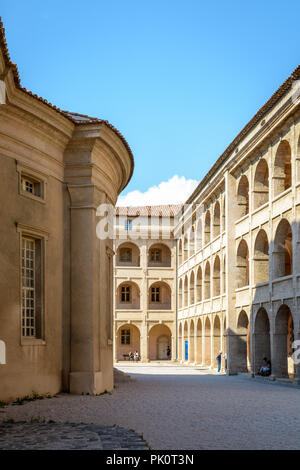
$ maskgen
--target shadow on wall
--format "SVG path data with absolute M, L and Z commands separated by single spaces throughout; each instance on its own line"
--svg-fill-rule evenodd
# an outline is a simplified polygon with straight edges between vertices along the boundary
M 261 368 L 264 356 L 271 361 L 272 375 L 279 378 L 299 378 L 299 366 L 295 363 L 293 355 L 295 348 L 294 340 L 299 340 L 300 322 L 300 312 L 295 297 L 300 291 L 300 222 L 290 222 L 289 217 L 279 217 L 275 225 L 272 239 L 268 233 L 267 223 L 265 228 L 258 229 L 253 240 L 253 277 L 255 284 L 255 290 L 253 300 L 247 312 L 247 308 L 241 309 L 237 316 L 237 322 L 235 332 L 227 328 L 229 367 L 229 373 L 252 371 L 255 375 Z M 237 251 L 236 272 L 236 288 L 249 288 L 249 247 L 244 245 L 242 251 L 239 246 Z M 239 290 L 236 294 L 236 300 L 239 305 L 239 295 L 242 299 L 243 291 Z

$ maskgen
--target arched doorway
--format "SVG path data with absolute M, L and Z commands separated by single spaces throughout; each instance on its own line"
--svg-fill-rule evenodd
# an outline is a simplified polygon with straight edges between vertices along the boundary
M 294 362 L 292 358 L 293 350 L 292 346 L 294 339 L 294 329 L 293 318 L 290 310 L 287 305 L 281 305 L 277 313 L 275 321 L 274 361 L 273 368 L 275 377 L 294 377 Z
M 141 353 L 140 348 L 140 332 L 137 326 L 130 324 L 125 324 L 120 326 L 117 333 L 117 340 L 116 357 L 117 361 L 121 361 L 127 359 L 127 357 L 130 352 L 135 353 L 133 352 L 138 351 L 139 355 Z
M 217 354 L 220 352 L 221 348 L 221 328 L 220 319 L 218 315 L 216 315 L 213 325 L 213 359 L 214 367 L 217 367 L 217 363 L 216 358 Z
M 189 362 L 194 362 L 195 358 L 194 351 L 194 322 L 192 319 L 190 324 L 189 339 L 189 359 L 188 357 Z
M 204 340 L 205 338 L 204 345 L 204 363 L 206 366 L 210 366 L 211 364 L 211 323 L 209 319 L 209 317 L 207 317 L 205 323 Z
M 149 336 L 149 360 L 168 360 L 171 356 L 168 358 L 167 354 L 168 346 L 171 351 L 171 332 L 168 326 L 163 324 L 159 324 L 154 326 L 150 329 Z
M 250 324 L 246 313 L 243 309 L 239 314 L 237 326 L 238 340 L 237 356 L 238 355 L 240 366 L 240 371 L 243 372 L 250 370 L 251 363 L 250 354 Z
M 259 371 L 263 361 L 263 358 L 266 357 L 269 361 L 271 356 L 270 343 L 270 325 L 268 315 L 264 308 L 260 308 L 256 316 L 254 330 L 254 373 L 257 373 Z
M 202 362 L 202 322 L 200 317 L 197 322 L 196 339 L 197 344 L 196 345 L 197 356 L 196 357 L 196 362 L 197 364 L 201 364 Z
M 183 361 L 188 361 L 189 356 L 189 352 L 188 335 L 188 325 L 186 320 L 184 324 L 183 343 Z

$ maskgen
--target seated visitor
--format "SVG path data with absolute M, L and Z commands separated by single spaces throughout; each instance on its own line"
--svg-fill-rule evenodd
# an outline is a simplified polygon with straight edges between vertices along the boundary
M 258 373 L 258 375 L 265 376 L 269 376 L 271 373 L 271 361 L 265 357 L 264 356 L 262 365 Z

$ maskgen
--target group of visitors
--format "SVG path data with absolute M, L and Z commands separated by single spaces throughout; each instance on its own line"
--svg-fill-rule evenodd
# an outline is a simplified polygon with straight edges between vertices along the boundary
M 129 356 L 129 360 L 139 361 L 140 360 L 140 356 L 137 350 L 133 353 L 130 351 L 128 355 Z

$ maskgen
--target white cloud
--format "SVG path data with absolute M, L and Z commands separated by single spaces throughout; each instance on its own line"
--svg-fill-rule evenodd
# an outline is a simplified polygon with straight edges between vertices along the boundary
M 180 204 L 185 202 L 199 183 L 197 180 L 187 179 L 183 176 L 175 175 L 166 182 L 162 182 L 157 186 L 153 186 L 144 192 L 137 190 L 132 191 L 123 196 L 118 197 L 117 206 L 138 206 L 153 205 L 176 204 Z

